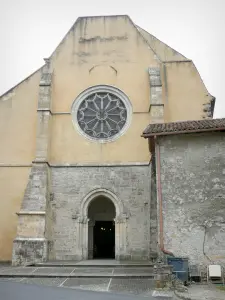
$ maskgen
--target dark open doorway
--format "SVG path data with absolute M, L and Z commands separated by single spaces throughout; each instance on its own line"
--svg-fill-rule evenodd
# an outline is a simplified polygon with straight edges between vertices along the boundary
M 111 258 L 111 259 L 115 258 L 115 229 L 114 222 L 112 221 L 96 221 L 94 227 L 93 236 L 94 242 L 93 257 L 96 258 Z

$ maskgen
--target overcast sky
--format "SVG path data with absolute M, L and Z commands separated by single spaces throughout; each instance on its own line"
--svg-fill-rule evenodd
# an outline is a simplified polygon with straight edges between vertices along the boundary
M 0 95 L 15 85 L 41 66 L 44 58 L 50 55 L 79 16 L 98 15 L 128 14 L 136 24 L 143 28 L 187 57 L 193 60 L 209 92 L 217 98 L 214 117 L 225 117 L 225 99 L 224 95 L 225 85 L 225 61 L 224 57 L 225 53 L 225 0 L 113 0 L 109 1 L 105 0 L 2 0 L 0 6 L 0 35 L 1 39 L 0 56 Z

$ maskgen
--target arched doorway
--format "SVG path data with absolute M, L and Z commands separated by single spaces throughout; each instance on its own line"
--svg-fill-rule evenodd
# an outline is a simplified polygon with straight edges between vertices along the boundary
M 115 238 L 115 259 L 118 260 L 125 259 L 129 259 L 128 246 L 128 236 L 127 225 L 128 215 L 124 211 L 124 207 L 122 202 L 114 193 L 109 190 L 100 188 L 101 189 L 96 189 L 87 194 L 81 201 L 80 212 L 76 218 L 77 222 L 76 222 L 77 258 L 80 259 L 92 259 L 94 255 L 94 227 L 95 223 L 90 219 L 89 215 L 89 209 L 93 201 L 93 208 L 95 203 L 97 203 L 99 199 L 103 199 L 107 201 L 111 201 L 108 207 L 108 210 L 111 204 L 111 210 L 110 221 L 112 221 L 113 210 L 114 212 Z M 114 208 L 112 211 L 112 204 Z M 109 219 L 109 213 L 108 216 Z
M 116 216 L 116 209 L 113 202 L 108 198 L 104 196 L 100 195 L 92 200 L 88 208 L 88 217 L 89 221 L 88 226 L 88 257 L 91 258 L 105 259 L 108 258 L 115 258 L 115 224 L 114 220 Z

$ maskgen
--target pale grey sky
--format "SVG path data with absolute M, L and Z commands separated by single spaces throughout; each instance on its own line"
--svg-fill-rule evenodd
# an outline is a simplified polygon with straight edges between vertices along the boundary
M 193 61 L 198 69 L 203 80 L 210 93 L 217 98 L 214 117 L 225 117 L 225 100 L 224 93 L 225 85 L 224 78 L 225 62 L 224 58 L 225 52 L 225 0 L 131 0 L 114 0 L 110 1 L 104 0 L 7 0 L 2 0 L 0 6 L 0 36 L 1 40 L 0 55 L 0 95 L 8 90 L 42 65 L 44 57 L 48 57 L 53 51 L 79 16 L 98 15 L 128 14 L 134 22 Z

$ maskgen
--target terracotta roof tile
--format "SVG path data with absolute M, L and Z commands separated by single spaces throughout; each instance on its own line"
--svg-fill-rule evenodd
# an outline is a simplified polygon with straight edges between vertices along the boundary
M 147 137 L 158 135 L 180 134 L 183 133 L 201 132 L 208 131 L 221 130 L 225 130 L 225 118 L 220 118 L 222 119 L 213 119 L 201 120 L 187 121 L 179 122 L 165 123 L 149 124 L 142 134 L 142 136 L 146 138 Z

